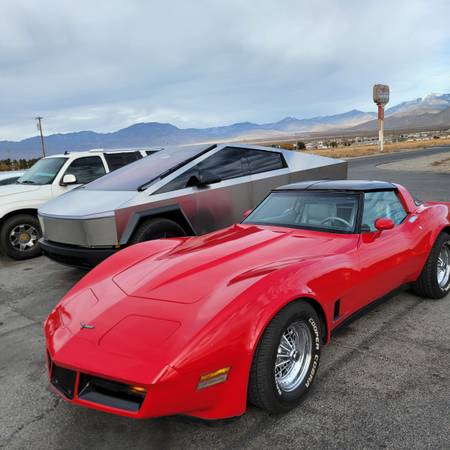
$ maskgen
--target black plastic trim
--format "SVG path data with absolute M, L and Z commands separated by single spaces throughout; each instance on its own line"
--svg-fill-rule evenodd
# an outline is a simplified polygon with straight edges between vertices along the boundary
M 59 366 L 55 364 L 52 364 L 50 381 L 53 386 L 67 398 L 71 400 L 74 398 L 74 394 L 76 381 L 76 372 Z
M 99 249 L 77 247 L 56 243 L 40 238 L 39 243 L 41 249 L 45 255 L 56 262 L 72 267 L 76 267 L 84 270 L 88 270 L 92 268 L 108 257 L 120 249 L 113 248 Z
M 171 213 L 175 212 L 183 217 L 185 224 L 178 224 L 184 228 L 189 227 L 185 231 L 190 235 L 197 235 L 197 234 L 192 224 L 186 215 L 183 211 L 179 204 L 174 204 L 172 205 L 156 208 L 152 208 L 145 210 L 134 212 L 129 219 L 124 231 L 120 239 L 120 245 L 124 245 L 128 243 L 136 229 L 142 219 L 146 219 L 152 217 L 160 216 L 164 216 L 164 214 Z
M 130 386 L 126 384 L 93 376 L 86 374 L 80 374 L 78 390 L 78 399 L 84 400 L 132 412 L 138 412 L 145 398 L 145 394 L 138 394 L 130 391 Z

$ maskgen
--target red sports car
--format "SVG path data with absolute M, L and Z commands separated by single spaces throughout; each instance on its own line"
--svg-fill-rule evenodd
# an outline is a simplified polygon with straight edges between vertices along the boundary
M 285 412 L 296 406 L 310 388 L 319 367 L 321 347 L 329 341 L 331 332 L 368 304 L 402 285 L 410 284 L 418 295 L 442 299 L 450 289 L 450 203 L 418 202 L 400 185 L 374 181 L 318 181 L 293 184 L 276 189 L 240 224 L 203 236 L 150 241 L 132 246 L 112 256 L 86 275 L 63 299 L 50 314 L 45 325 L 50 385 L 55 392 L 72 403 L 108 412 L 136 418 L 181 414 L 207 419 L 227 418 L 244 414 L 248 401 L 271 412 Z

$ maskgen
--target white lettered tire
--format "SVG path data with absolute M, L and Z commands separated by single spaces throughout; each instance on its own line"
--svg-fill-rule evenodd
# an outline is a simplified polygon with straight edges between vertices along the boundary
M 313 307 L 305 301 L 299 300 L 289 304 L 280 311 L 271 321 L 266 328 L 259 342 L 255 352 L 250 375 L 249 390 L 249 402 L 270 412 L 277 413 L 287 412 L 298 405 L 309 391 L 313 382 L 319 366 L 322 341 L 322 332 L 319 318 Z

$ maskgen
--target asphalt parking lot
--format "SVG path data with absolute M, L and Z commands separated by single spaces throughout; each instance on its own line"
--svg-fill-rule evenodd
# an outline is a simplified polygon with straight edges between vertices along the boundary
M 63 294 L 82 276 L 82 272 L 61 266 L 42 257 L 30 261 L 16 262 L 0 257 L 0 447 L 11 449 L 104 449 L 119 448 L 144 449 L 319 448 L 415 448 L 450 449 L 450 297 L 435 301 L 420 299 L 405 291 L 382 303 L 338 333 L 324 350 L 320 369 L 311 393 L 302 406 L 284 416 L 273 416 L 251 407 L 245 416 L 229 424 L 213 427 L 176 418 L 136 421 L 68 405 L 47 390 L 42 324 L 47 314 Z M 441 173 L 385 170 L 377 168 L 379 164 L 450 150 L 441 148 L 431 150 L 356 159 L 350 162 L 349 178 L 385 179 L 402 183 L 421 199 L 450 201 L 450 173 Z

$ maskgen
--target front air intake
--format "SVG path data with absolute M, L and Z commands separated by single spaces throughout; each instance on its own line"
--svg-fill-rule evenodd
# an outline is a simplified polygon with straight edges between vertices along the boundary
M 51 372 L 51 384 L 65 396 L 69 399 L 73 399 L 74 395 L 76 379 L 76 372 L 71 370 L 60 367 L 53 363 L 52 365 L 50 362 Z
M 85 374 L 80 374 L 78 393 L 79 399 L 89 401 L 95 403 L 133 412 L 137 412 L 140 408 L 144 400 L 146 392 L 144 388 L 142 388 Z

